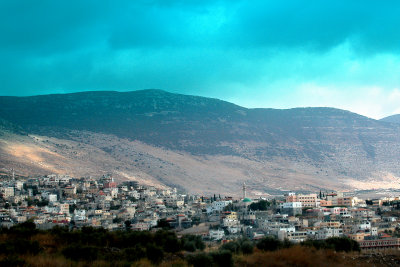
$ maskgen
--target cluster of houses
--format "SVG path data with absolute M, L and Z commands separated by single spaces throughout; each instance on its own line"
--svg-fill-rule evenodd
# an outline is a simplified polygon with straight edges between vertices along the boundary
M 346 236 L 359 242 L 361 248 L 365 250 L 400 248 L 400 239 L 399 208 L 400 198 L 388 198 L 365 200 L 339 192 L 304 194 L 289 193 L 284 196 L 252 200 L 246 196 L 246 186 L 243 184 L 243 198 L 237 199 L 213 195 L 209 197 L 181 194 L 175 189 L 162 189 L 141 185 L 135 181 L 127 181 L 117 184 L 111 176 L 104 176 L 98 179 L 88 178 L 74 178 L 67 176 L 49 175 L 41 177 L 25 179 L 3 179 L 0 183 L 0 227 L 10 227 L 15 224 L 31 220 L 41 229 L 49 229 L 57 225 L 78 228 L 84 226 L 102 227 L 110 230 L 129 229 L 140 231 L 167 227 L 173 229 L 179 235 L 190 234 L 203 236 L 204 240 L 217 241 L 230 240 L 245 236 L 254 240 L 272 235 L 281 240 L 287 240 L 296 243 L 310 239 L 321 240 L 333 237 Z

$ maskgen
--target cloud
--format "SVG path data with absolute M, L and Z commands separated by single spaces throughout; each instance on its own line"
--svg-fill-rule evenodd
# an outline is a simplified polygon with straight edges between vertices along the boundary
M 0 2 L 0 84 L 0 95 L 25 95 L 70 92 L 86 90 L 132 90 L 150 88 L 158 88 L 175 92 L 223 98 L 249 107 L 292 107 L 302 105 L 331 105 L 364 112 L 368 115 L 377 116 L 398 110 L 396 89 L 400 83 L 400 59 L 399 48 L 400 38 L 399 1 L 389 1 L 378 2 L 370 0 L 303 1 L 297 0 L 267 1 L 221 0 L 217 1 L 149 0 L 132 1 L 124 0 L 54 1 L 46 0 L 37 2 L 6 0 Z M 373 105 L 374 97 L 382 100 L 373 113 L 361 108 L 362 104 L 352 105 L 357 93 L 369 105 Z M 372 88 L 379 88 L 380 92 L 377 96 L 362 91 L 372 92 Z M 381 108 L 383 101 L 390 103 L 386 109 Z

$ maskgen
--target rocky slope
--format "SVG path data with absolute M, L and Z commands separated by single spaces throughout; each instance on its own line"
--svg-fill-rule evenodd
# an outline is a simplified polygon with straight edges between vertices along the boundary
M 158 90 L 144 90 L 126 93 L 112 92 L 89 92 L 72 94 L 25 97 L 0 97 L 0 133 L 0 168 L 9 169 L 11 165 L 18 171 L 28 174 L 52 172 L 73 174 L 78 176 L 111 173 L 119 179 L 136 179 L 150 183 L 176 186 L 188 191 L 202 193 L 222 192 L 227 195 L 240 193 L 240 184 L 245 180 L 254 194 L 290 189 L 301 190 L 372 188 L 370 187 L 398 187 L 400 174 L 400 125 L 374 120 L 347 111 L 329 108 L 301 108 L 285 110 L 267 109 L 248 109 L 216 99 L 173 94 Z

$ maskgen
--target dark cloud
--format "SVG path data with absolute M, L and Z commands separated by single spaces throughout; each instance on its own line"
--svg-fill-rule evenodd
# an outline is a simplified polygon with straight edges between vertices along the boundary
M 369 0 L 301 1 L 297 0 L 265 1 L 260 0 L 210 1 L 159 0 L 123 1 L 100 0 L 40 1 L 5 0 L 0 2 L 0 70 L 1 94 L 24 95 L 43 93 L 88 90 L 129 90 L 155 87 L 177 91 L 204 94 L 224 85 L 239 84 L 250 87 L 261 78 L 268 81 L 293 75 L 282 70 L 281 74 L 268 65 L 271 58 L 286 51 L 290 54 L 295 50 L 316 57 L 344 43 L 349 43 L 355 57 L 363 58 L 383 53 L 398 54 L 400 45 L 400 21 L 398 17 L 400 6 L 398 1 L 375 1 Z M 282 55 L 283 60 L 292 60 Z M 293 65 L 299 65 L 297 58 Z

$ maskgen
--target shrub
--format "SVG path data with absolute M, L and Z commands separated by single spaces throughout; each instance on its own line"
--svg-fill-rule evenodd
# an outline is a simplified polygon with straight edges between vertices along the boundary
M 313 247 L 317 249 L 323 249 L 328 248 L 326 243 L 325 240 L 307 240 L 301 243 L 302 246 Z
M 261 250 L 268 251 L 274 251 L 282 247 L 282 242 L 277 239 L 273 237 L 264 237 L 264 238 L 260 240 L 257 244 L 257 248 Z
M 10 256 L 8 256 L 0 261 L 0 266 L 5 267 L 20 267 L 25 266 L 25 261 L 22 259 L 14 255 Z
M 41 250 L 41 248 L 38 241 L 30 241 L 19 238 L 18 239 L 10 240 L 3 243 L 0 243 L 0 254 L 12 255 L 15 254 L 30 254 L 34 255 L 38 254 Z
M 232 241 L 228 242 L 224 244 L 219 248 L 222 250 L 226 250 L 231 252 L 232 253 L 239 253 L 240 251 L 240 244 L 236 241 Z
M 123 255 L 126 260 L 131 262 L 140 260 L 140 259 L 145 257 L 145 250 L 143 247 L 139 246 L 134 246 L 136 247 L 127 248 L 122 251 Z
M 359 243 L 347 237 L 332 237 L 325 240 L 308 240 L 302 243 L 301 244 L 301 245 L 306 246 L 313 247 L 317 249 L 332 249 L 336 251 L 342 251 L 346 252 L 355 251 L 360 251 Z
M 330 247 L 334 247 L 332 248 L 336 251 L 342 251 L 346 252 L 355 251 L 360 251 L 360 248 L 358 242 L 346 237 L 332 237 L 325 240 L 326 244 Z
M 9 233 L 17 237 L 22 238 L 28 239 L 30 237 L 38 233 L 35 223 L 32 223 L 34 222 L 30 220 L 23 223 L 18 224 L 10 228 L 8 232 Z
M 163 249 L 153 244 L 149 244 L 146 248 L 146 255 L 149 260 L 154 264 L 158 264 L 159 263 L 163 260 L 164 254 Z
M 252 242 L 248 241 L 244 241 L 241 245 L 241 250 L 243 254 L 252 254 L 254 249 L 254 246 Z
M 75 244 L 73 245 L 68 246 L 62 250 L 62 254 L 68 259 L 74 260 L 75 261 L 93 261 L 97 259 L 99 255 L 99 253 L 98 248 L 91 246 L 84 246 Z
M 154 243 L 162 247 L 164 251 L 173 253 L 177 252 L 181 250 L 181 244 L 176 235 L 174 232 L 172 232 L 164 230 L 160 230 L 155 233 L 154 238 Z
M 187 245 L 187 243 L 194 243 L 195 249 L 203 250 L 205 249 L 205 245 L 201 237 L 200 236 L 190 235 L 186 235 L 181 238 L 181 243 L 184 250 L 191 251 L 195 251 L 193 250 L 193 245 L 191 244 Z M 185 249 L 188 248 L 191 250 L 189 250 Z
M 194 252 L 196 250 L 196 246 L 194 241 L 188 241 L 184 244 L 183 248 L 185 251 Z
M 192 267 L 211 267 L 213 263 L 212 257 L 209 255 L 205 253 L 196 253 L 198 254 L 190 255 L 187 258 L 188 263 L 192 265 L 194 266 Z
M 210 256 L 211 256 L 214 263 L 216 265 L 220 267 L 230 267 L 234 264 L 232 256 L 232 252 L 227 250 L 219 250 L 221 251 L 211 253 Z

